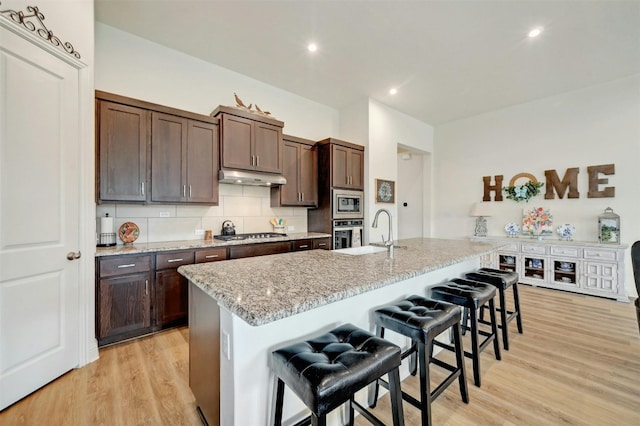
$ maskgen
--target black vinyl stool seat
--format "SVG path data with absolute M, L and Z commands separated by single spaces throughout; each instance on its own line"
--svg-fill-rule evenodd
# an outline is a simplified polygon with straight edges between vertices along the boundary
M 399 367 L 401 363 L 401 351 L 398 346 L 350 324 L 345 324 L 318 337 L 297 343 L 272 352 L 272 366 L 277 380 L 275 406 L 275 425 L 280 426 L 282 422 L 284 388 L 285 384 L 299 397 L 312 412 L 311 416 L 296 424 L 326 425 L 326 414 L 346 402 L 349 415 L 349 425 L 353 424 L 354 408 L 375 425 L 384 424 L 353 399 L 355 393 L 385 374 L 389 375 L 390 390 L 393 424 L 397 426 L 404 426 L 400 388 Z
M 499 328 L 501 328 L 503 344 L 504 350 L 509 350 L 508 325 L 515 317 L 518 331 L 521 335 L 523 331 L 519 301 L 518 284 L 519 278 L 518 274 L 514 272 L 490 268 L 481 268 L 474 272 L 468 273 L 464 276 L 468 279 L 493 285 L 498 289 L 499 295 L 500 305 L 497 309 L 500 313 L 500 323 Z M 509 311 L 506 306 L 506 292 L 510 287 L 513 289 L 514 305 L 514 311 Z
M 430 294 L 433 299 L 440 300 L 455 304 L 465 309 L 465 318 L 470 317 L 470 327 L 465 321 L 461 329 L 471 331 L 471 351 L 465 351 L 464 355 L 472 359 L 475 386 L 481 387 L 480 354 L 492 341 L 496 360 L 501 360 L 494 300 L 496 292 L 495 286 L 469 280 L 455 278 L 450 281 L 430 287 Z M 491 322 L 491 332 L 479 329 L 478 316 L 479 311 L 486 303 L 489 307 Z M 449 349 L 449 346 L 437 341 L 436 345 Z M 481 336 L 486 338 L 480 343 Z
M 396 304 L 377 309 L 374 313 L 374 317 L 378 336 L 384 337 L 385 330 L 391 330 L 412 339 L 413 345 L 402 354 L 402 358 L 412 355 L 412 374 L 415 374 L 415 354 L 417 353 L 419 367 L 420 391 L 420 400 L 402 391 L 402 398 L 421 410 L 422 425 L 431 425 L 431 402 L 436 398 L 457 378 L 462 399 L 465 403 L 469 402 L 464 363 L 464 355 L 462 344 L 460 321 L 461 309 L 457 306 L 446 302 L 438 301 L 415 295 L 408 298 Z M 433 342 L 438 335 L 449 329 L 452 330 L 455 343 L 452 349 L 456 355 L 456 365 L 451 365 L 440 360 L 432 357 Z M 429 362 L 449 371 L 449 376 L 445 379 L 432 391 L 430 390 L 429 369 Z M 372 390 L 369 394 L 369 407 L 375 407 L 379 386 L 389 387 L 381 378 L 372 385 Z

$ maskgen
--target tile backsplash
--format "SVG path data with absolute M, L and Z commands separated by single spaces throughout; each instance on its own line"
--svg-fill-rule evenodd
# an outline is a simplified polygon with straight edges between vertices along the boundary
M 99 204 L 96 211 L 98 218 L 104 217 L 107 212 L 114 220 L 115 233 L 123 222 L 131 221 L 138 225 L 140 233 L 137 243 L 203 239 L 203 235 L 197 235 L 196 230 L 212 230 L 214 235 L 220 234 L 222 222 L 230 219 L 236 226 L 236 233 L 267 232 L 274 231 L 269 219 L 276 217 L 286 220 L 286 233 L 307 232 L 307 208 L 291 207 L 271 208 L 270 203 L 270 188 L 266 187 L 245 186 L 226 184 L 220 184 L 219 206 L 176 205 Z M 118 237 L 117 243 L 122 244 Z

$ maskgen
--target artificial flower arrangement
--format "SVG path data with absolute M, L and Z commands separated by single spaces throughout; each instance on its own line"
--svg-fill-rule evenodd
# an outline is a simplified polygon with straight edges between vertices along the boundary
M 541 207 L 524 210 L 522 233 L 525 235 L 538 236 L 551 235 L 553 234 L 552 221 L 552 216 L 549 211 Z
M 524 201 L 528 202 L 530 198 L 534 197 L 540 193 L 540 188 L 545 184 L 541 182 L 536 182 L 529 180 L 528 182 L 520 186 L 510 186 L 502 187 L 507 199 L 513 200 L 517 202 Z

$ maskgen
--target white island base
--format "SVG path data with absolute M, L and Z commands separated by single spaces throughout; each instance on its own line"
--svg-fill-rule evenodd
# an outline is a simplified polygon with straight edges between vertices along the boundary
M 459 276 L 479 266 L 479 258 L 470 259 L 332 303 L 260 326 L 253 326 L 219 305 L 212 297 L 193 283 L 189 284 L 190 366 L 190 384 L 198 405 L 209 425 L 259 426 L 272 424 L 272 406 L 274 378 L 270 368 L 270 352 L 285 345 L 318 335 L 347 322 L 374 333 L 372 313 L 376 308 L 393 303 L 413 294 L 427 295 L 427 287 Z M 284 424 L 292 424 L 307 416 L 309 412 L 291 391 L 286 389 L 284 406 Z M 327 420 L 328 425 L 342 424 L 342 408 L 331 413 Z M 387 338 L 404 348 L 408 347 L 408 339 L 389 332 Z M 366 389 L 358 393 L 357 400 L 366 401 Z M 401 371 L 402 379 L 409 375 L 406 363 Z

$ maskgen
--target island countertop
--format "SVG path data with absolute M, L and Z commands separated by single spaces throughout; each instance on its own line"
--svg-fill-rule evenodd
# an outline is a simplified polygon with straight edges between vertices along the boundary
M 500 244 L 458 240 L 417 238 L 399 241 L 393 259 L 389 259 L 386 252 L 361 255 L 351 255 L 332 251 L 316 250 L 238 259 L 230 261 L 181 266 L 178 271 L 215 300 L 222 306 L 252 326 L 259 326 L 382 287 L 493 252 L 504 245 Z

